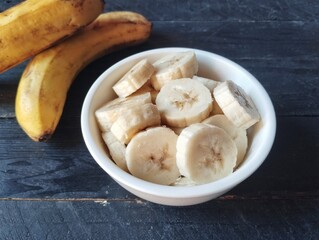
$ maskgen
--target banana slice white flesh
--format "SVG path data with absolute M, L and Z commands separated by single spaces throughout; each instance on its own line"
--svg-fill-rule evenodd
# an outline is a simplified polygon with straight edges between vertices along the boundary
M 228 134 L 222 129 L 208 124 L 200 123 L 196 123 L 184 129 L 178 138 L 176 147 L 177 149 L 176 159 L 179 170 L 182 175 L 192 180 L 197 184 L 203 184 L 218 180 L 232 173 L 236 164 L 237 156 L 237 148 L 234 142 Z
M 208 88 L 212 95 L 213 95 L 214 88 L 218 85 L 219 82 L 211 79 L 201 77 L 197 76 L 193 76 L 193 78 L 192 79 L 200 82 L 206 87 Z
M 133 136 L 140 131 L 148 127 L 157 126 L 161 124 L 160 115 L 158 110 L 156 106 L 152 103 L 148 103 L 141 106 L 136 106 L 126 109 L 117 119 L 113 124 L 111 128 L 111 131 L 114 135 L 121 143 L 126 144 L 130 141 Z
M 198 64 L 195 53 L 192 51 L 187 51 L 189 52 L 184 52 L 173 54 L 168 55 L 160 59 L 153 64 L 156 70 L 156 72 L 152 75 L 151 80 L 152 85 L 155 89 L 159 91 L 166 83 L 172 80 L 183 78 L 192 78 L 194 74 L 198 73 Z
M 181 135 L 179 134 L 183 131 L 184 127 L 169 127 L 176 133 L 174 134 Z
M 211 115 L 213 115 L 224 114 L 222 110 L 215 99 L 213 101 L 213 105 Z
M 179 171 L 176 165 L 176 146 L 177 136 L 171 129 L 164 127 L 157 127 L 153 128 L 150 128 L 135 135 L 127 146 L 126 157 L 128 168 L 132 175 L 144 180 L 163 185 L 169 185 L 175 182 L 180 175 Z
M 228 134 L 234 141 L 237 147 L 237 158 L 236 167 L 240 165 L 239 164 L 243 162 L 246 153 L 248 142 L 247 136 L 247 132 L 245 129 L 236 127 L 232 122 L 228 120 L 228 118 L 224 115 L 215 115 L 213 116 L 208 118 L 203 121 L 203 123 L 205 123 L 219 127 L 225 130 Z
M 102 137 L 107 146 L 110 153 L 111 157 L 116 164 L 123 170 L 127 172 L 128 172 L 128 170 L 125 158 L 126 146 L 119 141 L 118 140 L 110 131 L 109 131 L 102 133 Z
M 143 94 L 149 92 L 151 95 L 151 99 L 152 103 L 154 103 L 155 105 L 156 98 L 158 94 L 158 90 L 157 92 L 152 86 L 150 82 L 151 81 L 147 81 L 142 87 L 132 94 L 131 93 L 130 98 L 131 96 L 135 96 Z
M 222 82 L 218 81 L 217 81 L 210 79 L 197 76 L 193 76 L 195 77 L 191 78 L 200 82 L 209 89 L 213 97 L 213 93 L 216 86 L 217 87 L 218 84 Z M 211 115 L 222 114 L 224 114 L 223 113 L 217 102 L 213 99 L 213 103 Z
M 176 127 L 183 127 L 188 126 L 193 123 L 200 122 L 209 116 L 212 109 L 212 97 L 210 92 L 204 85 L 197 81 L 193 80 L 189 78 L 184 78 L 169 82 L 163 86 L 158 95 L 156 99 L 156 104 L 161 114 L 163 122 L 169 126 Z
M 260 120 L 260 116 L 258 111 L 250 97 L 246 94 L 242 88 L 238 86 L 234 83 L 230 81 L 226 81 L 219 84 L 214 90 L 214 97 L 223 112 L 227 117 L 235 126 L 240 127 L 246 129 L 250 127 Z
M 196 183 L 186 177 L 182 176 L 181 176 L 172 184 L 170 185 L 175 186 L 181 187 L 184 186 L 195 186 L 196 184 Z
M 117 98 L 109 102 L 100 108 L 95 112 L 95 114 L 99 127 L 102 132 L 106 132 L 109 131 L 112 125 L 118 117 L 119 116 L 129 108 L 142 105 L 146 103 L 151 103 L 151 96 L 149 92 L 135 96 L 124 98 Z
M 113 86 L 113 89 L 119 97 L 126 97 L 133 93 L 143 86 L 150 78 L 153 73 L 154 73 L 155 69 L 151 63 L 146 59 L 143 59 L 135 65 Z

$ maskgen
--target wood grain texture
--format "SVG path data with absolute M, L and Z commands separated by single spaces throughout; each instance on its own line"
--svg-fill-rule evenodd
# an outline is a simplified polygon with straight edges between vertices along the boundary
M 269 201 L 242 200 L 230 201 L 222 201 L 217 200 L 196 206 L 174 208 L 157 205 L 142 201 L 102 202 L 62 202 L 0 201 L 0 240 L 11 239 L 90 239 L 94 240 L 105 239 L 135 239 L 139 240 L 158 239 L 181 239 L 185 240 L 202 239 L 263 239 L 267 240 L 290 239 L 302 239 L 313 240 L 317 239 L 319 233 L 318 224 L 319 201 L 299 200 L 287 201 L 283 200 Z
M 307 0 L 303 1 L 295 0 L 291 0 L 287 1 L 283 0 L 273 0 L 263 1 L 247 0 L 237 1 L 223 0 L 207 1 L 203 0 L 193 1 L 174 0 L 166 1 L 140 0 L 134 1 L 119 0 L 115 1 L 106 1 L 105 11 L 124 10 L 136 11 L 141 13 L 153 21 L 239 21 L 317 21 L 319 14 L 319 4 L 317 1 Z M 0 11 L 2 11 L 22 1 L 23 0 L 3 0 L 0 6 Z

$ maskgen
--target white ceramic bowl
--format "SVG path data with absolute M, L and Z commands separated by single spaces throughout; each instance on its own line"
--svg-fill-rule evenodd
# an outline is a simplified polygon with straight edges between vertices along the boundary
M 198 204 L 215 198 L 223 194 L 228 191 L 251 175 L 262 163 L 266 158 L 272 146 L 274 140 L 276 128 L 276 120 L 273 105 L 267 93 L 260 83 L 247 71 L 237 64 L 225 58 L 215 54 L 201 50 L 184 48 L 162 48 L 139 53 L 124 59 L 106 70 L 95 82 L 90 89 L 85 99 L 82 110 L 81 119 L 81 124 L 83 136 L 86 144 L 91 154 L 97 163 L 120 185 L 133 194 L 149 201 L 161 204 L 179 206 Z M 249 134 L 249 146 L 244 163 L 234 172 L 230 175 L 218 181 L 198 186 L 178 187 L 160 185 L 148 182 L 137 178 L 122 170 L 110 159 L 105 150 L 104 144 L 101 138 L 101 134 L 96 122 L 94 112 L 105 103 L 115 97 L 112 87 L 133 65 L 143 58 L 147 58 L 152 62 L 168 53 L 179 52 L 190 50 L 195 51 L 199 64 L 199 76 L 211 78 L 217 80 L 232 80 L 239 85 L 250 95 L 259 111 L 261 118 L 260 122 L 250 129 Z

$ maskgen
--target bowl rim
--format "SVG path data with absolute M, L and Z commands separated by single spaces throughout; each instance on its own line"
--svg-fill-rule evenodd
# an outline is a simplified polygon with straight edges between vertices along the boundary
M 81 113 L 81 128 L 84 141 L 90 153 L 99 166 L 118 183 L 140 192 L 160 197 L 181 199 L 185 198 L 206 196 L 228 190 L 245 180 L 263 163 L 270 151 L 274 142 L 276 131 L 276 119 L 274 107 L 268 94 L 259 81 L 250 73 L 238 64 L 229 59 L 214 53 L 203 50 L 193 48 L 175 47 L 167 47 L 165 48 L 158 48 L 137 53 L 125 58 L 114 64 L 103 72 L 95 81 L 90 88 L 85 98 Z M 90 131 L 89 123 L 91 102 L 96 91 L 107 76 L 120 66 L 138 58 L 149 56 L 151 54 L 155 54 L 169 52 L 181 52 L 183 51 L 193 51 L 200 54 L 209 55 L 214 58 L 227 64 L 237 68 L 249 77 L 252 82 L 256 85 L 263 96 L 264 100 L 268 107 L 267 116 L 267 135 L 263 137 L 267 139 L 262 146 L 257 148 L 251 155 L 252 160 L 248 162 L 243 166 L 239 168 L 230 175 L 217 181 L 205 184 L 192 186 L 166 186 L 153 183 L 137 178 L 121 169 L 110 159 L 104 155 L 94 143 L 94 139 Z

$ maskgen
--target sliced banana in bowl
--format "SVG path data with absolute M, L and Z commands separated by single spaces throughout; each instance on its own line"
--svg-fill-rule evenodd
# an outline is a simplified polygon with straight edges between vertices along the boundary
M 156 99 L 156 104 L 161 114 L 162 119 L 163 123 L 171 127 L 179 127 L 179 128 L 188 126 L 193 123 L 197 123 L 203 120 L 208 117 L 212 109 L 212 99 L 210 91 L 201 83 L 197 81 L 193 80 L 189 78 L 182 78 L 166 83 L 161 89 Z
M 129 171 L 135 176 L 141 179 L 155 183 L 165 185 L 169 185 L 175 182 L 179 178 L 180 174 L 176 161 L 176 144 L 178 136 L 170 129 L 165 127 L 153 127 L 155 128 L 150 128 L 137 134 L 130 142 L 127 147 L 126 154 L 126 159 Z
M 246 152 L 248 144 L 247 132 L 246 129 L 236 127 L 226 116 L 221 114 L 217 114 L 210 117 L 204 120 L 203 123 L 205 123 L 222 128 L 232 139 L 235 143 L 237 148 L 237 156 L 236 167 L 237 167 L 243 162 Z
M 179 136 L 176 144 L 177 152 L 176 156 L 177 164 L 181 174 L 197 184 L 202 184 L 212 182 L 222 178 L 232 173 L 236 164 L 237 156 L 237 148 L 235 143 L 231 137 L 222 129 L 218 127 L 203 123 L 197 123 L 191 125 L 183 130 Z
M 198 71 L 198 63 L 196 57 L 195 51 L 187 51 L 185 52 L 177 52 L 168 54 L 154 62 L 153 64 L 156 70 L 156 71 L 151 77 L 151 83 L 154 88 L 159 91 L 166 83 L 170 81 L 175 79 L 186 78 L 190 78 L 194 76 Z
M 217 197 L 225 193 L 251 175 L 265 160 L 273 144 L 276 127 L 275 114 L 270 98 L 260 83 L 247 71 L 232 61 L 215 54 L 195 49 L 179 48 L 166 48 L 147 51 L 131 56 L 117 63 L 103 73 L 92 86 L 85 99 L 82 110 L 81 123 L 84 140 L 93 158 L 112 178 L 127 190 L 140 197 L 156 203 L 179 206 L 197 204 Z M 130 83 L 130 89 L 121 86 L 118 97 L 112 86 L 124 84 L 123 80 Z M 152 67 L 146 67 L 149 62 L 156 69 L 149 77 Z M 105 144 L 109 146 L 110 156 L 105 152 Z M 134 74 L 129 78 L 129 72 L 133 69 Z M 141 81 L 135 81 L 136 76 L 140 77 Z M 132 84 L 132 78 L 137 84 Z M 110 101 L 114 102 L 107 106 Z

